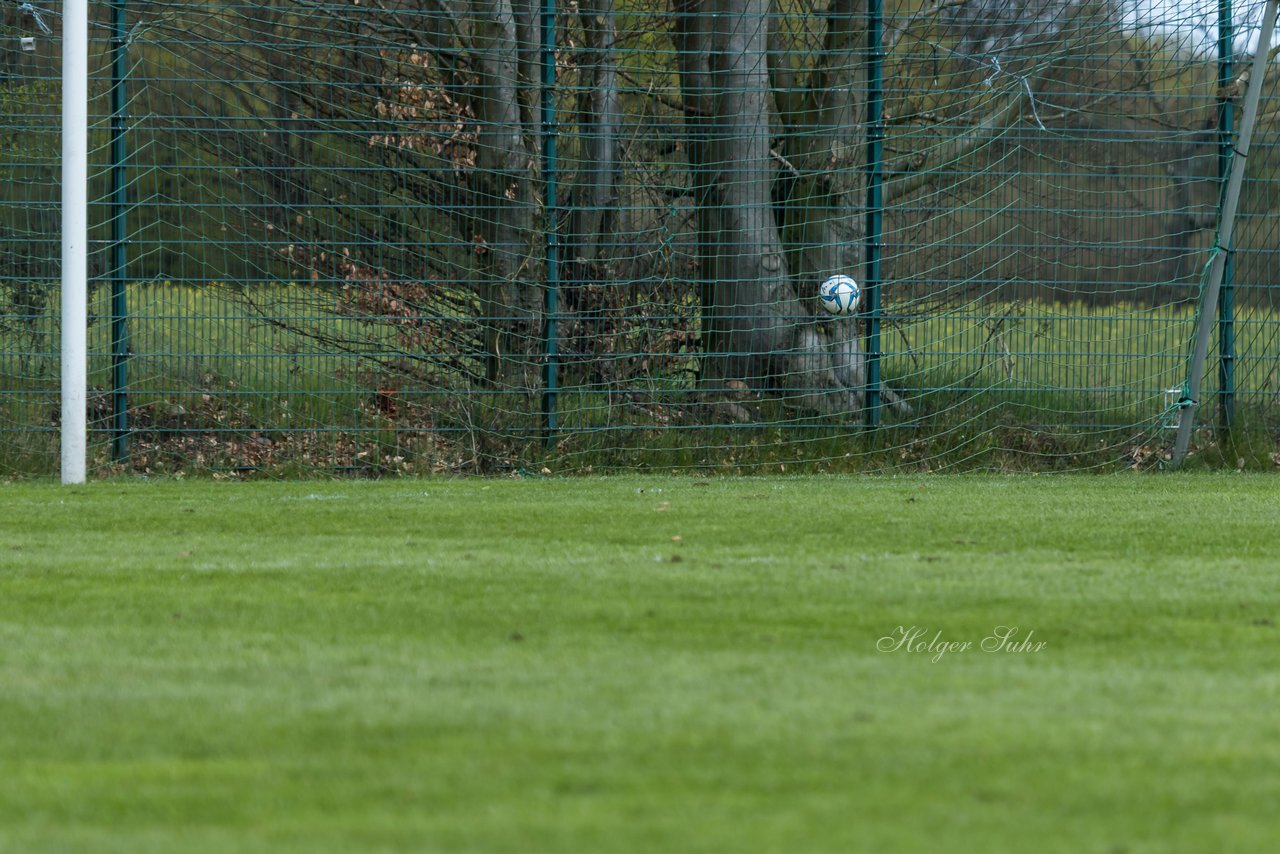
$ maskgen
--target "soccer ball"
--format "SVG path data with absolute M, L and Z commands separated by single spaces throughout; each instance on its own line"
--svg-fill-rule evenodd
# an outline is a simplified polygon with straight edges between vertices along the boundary
M 819 293 L 819 300 L 828 313 L 839 316 L 849 316 L 856 310 L 860 297 L 860 289 L 855 280 L 848 276 L 840 274 L 832 276 L 822 283 Z

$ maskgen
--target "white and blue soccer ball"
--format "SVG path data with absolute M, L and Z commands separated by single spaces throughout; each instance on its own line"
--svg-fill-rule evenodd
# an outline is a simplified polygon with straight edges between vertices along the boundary
M 840 274 L 829 277 L 820 285 L 819 300 L 826 311 L 833 315 L 840 316 L 847 316 L 853 314 L 857 307 L 860 299 L 860 289 L 856 281 L 847 275 Z

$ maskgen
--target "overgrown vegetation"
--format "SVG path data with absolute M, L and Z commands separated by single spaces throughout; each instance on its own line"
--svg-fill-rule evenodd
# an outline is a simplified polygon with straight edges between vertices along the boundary
M 1185 367 L 1184 342 L 1194 318 L 1187 310 L 1008 304 L 995 314 L 976 304 L 969 314 L 919 317 L 895 330 L 888 377 L 914 407 L 910 418 L 887 417 L 883 431 L 866 433 L 857 412 L 845 418 L 815 418 L 740 386 L 723 391 L 742 410 L 744 421 L 725 421 L 695 382 L 693 350 L 655 352 L 632 384 L 569 387 L 560 394 L 561 432 L 549 449 L 543 444 L 539 397 L 508 393 L 457 393 L 464 380 L 387 368 L 380 343 L 396 340 L 398 320 L 352 322 L 341 293 L 323 301 L 308 287 L 260 289 L 258 311 L 246 311 L 236 289 L 146 285 L 131 288 L 130 459 L 112 464 L 106 442 L 112 409 L 106 323 L 92 327 L 91 414 L 98 471 L 252 476 L 344 472 L 374 476 L 422 473 L 505 473 L 549 467 L 558 472 L 669 468 L 735 471 L 835 471 L 968 469 L 1039 470 L 1157 466 L 1164 451 L 1170 387 L 1180 384 Z M 1197 437 L 1197 456 L 1233 467 L 1272 468 L 1280 430 L 1270 404 L 1280 389 L 1274 332 L 1280 320 L 1267 310 L 1248 310 L 1240 319 L 1236 447 L 1220 450 L 1211 430 Z M 0 402 L 4 455 L 0 468 L 9 474 L 51 472 L 56 462 L 57 356 L 41 353 L 23 373 L 6 373 Z M 346 351 L 314 347 L 314 339 L 263 319 L 287 312 L 305 316 L 316 327 L 360 343 Z M 1201 416 L 1206 429 L 1216 422 L 1212 405 Z M 94 306 L 105 311 L 107 294 L 99 293 Z

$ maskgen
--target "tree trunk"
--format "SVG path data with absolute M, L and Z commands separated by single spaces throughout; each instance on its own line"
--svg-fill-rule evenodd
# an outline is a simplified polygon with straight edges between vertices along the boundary
M 581 0 L 579 7 L 584 36 L 584 59 L 580 68 L 582 79 L 579 132 L 582 149 L 575 177 L 569 239 L 569 260 L 573 263 L 591 263 L 600 258 L 608 227 L 608 212 L 615 198 L 618 163 L 617 148 L 623 110 L 620 97 L 615 49 L 616 29 L 614 19 L 613 0 Z
M 472 0 L 475 85 L 474 108 L 478 124 L 476 169 L 473 176 L 484 276 L 480 289 L 481 310 L 485 318 L 484 342 L 487 380 L 492 384 L 506 384 L 530 390 L 535 383 L 534 332 L 538 303 L 537 288 L 530 273 L 533 212 L 530 195 L 532 154 L 526 149 L 521 112 L 519 75 L 520 57 L 517 24 L 510 0 Z
M 864 259 L 863 152 L 866 148 L 863 133 L 866 51 L 864 0 L 832 0 L 826 14 L 826 30 L 822 54 L 812 72 L 804 101 L 805 115 L 786 117 L 789 129 L 804 132 L 787 134 L 787 145 L 800 172 L 795 195 L 801 209 L 794 227 L 799 241 L 800 277 L 816 284 L 835 274 L 845 274 L 860 280 Z M 837 319 L 815 323 L 814 336 L 819 347 L 828 353 L 836 387 L 846 390 L 851 408 L 861 408 L 865 383 L 865 357 L 862 342 L 862 324 L 852 319 Z
M 717 315 L 713 283 L 718 280 L 716 236 L 719 226 L 718 208 L 713 201 L 710 144 L 710 120 L 713 110 L 709 62 L 710 44 L 709 18 L 704 7 L 705 0 L 674 0 L 675 20 L 673 40 L 676 51 L 684 116 L 684 142 L 689 172 L 689 189 L 696 211 L 696 285 L 701 311 L 700 345 L 703 358 L 699 372 L 705 379 L 711 375 L 710 364 L 726 347 L 721 343 L 723 336 L 716 324 Z
M 607 243 L 616 223 L 610 211 L 616 200 L 619 167 L 618 140 L 623 116 L 615 50 L 616 31 L 613 0 L 581 0 L 579 8 L 584 37 L 582 55 L 578 131 L 581 149 L 573 167 L 574 178 L 565 257 L 566 284 L 565 297 L 566 309 L 578 316 L 574 327 L 576 340 L 569 343 L 571 352 L 599 352 L 608 333 L 605 321 L 605 295 L 597 285 L 609 280 Z M 608 360 L 596 362 L 603 372 L 611 364 Z
M 776 363 L 778 355 L 791 349 L 800 310 L 789 282 L 772 203 L 773 163 L 770 151 L 770 87 L 768 71 L 768 0 L 711 0 L 709 70 L 711 114 L 705 126 L 710 134 L 711 202 L 719 209 L 716 237 L 717 276 L 711 283 L 713 325 L 722 331 L 724 349 L 708 361 L 709 380 L 716 383 L 736 378 L 754 387 L 766 386 L 787 367 Z
M 817 283 L 832 272 L 856 272 L 862 258 L 858 166 L 861 149 L 860 77 L 865 51 L 860 45 L 859 0 L 832 0 L 825 51 L 803 101 L 781 94 L 790 152 L 803 162 L 803 171 L 786 161 L 790 190 L 782 195 L 787 247 L 775 216 L 775 179 L 779 157 L 770 149 L 771 56 L 782 57 L 776 38 L 771 52 L 767 0 L 682 0 L 677 5 L 676 46 L 680 56 L 681 82 L 693 189 L 699 205 L 703 280 L 704 386 L 722 388 L 735 379 L 755 389 L 782 393 L 784 403 L 801 411 L 831 415 L 850 414 L 861 406 L 864 358 L 856 321 L 815 321 Z M 801 296 L 792 285 L 788 261 L 799 265 L 798 281 L 807 283 Z M 791 68 L 773 68 L 773 81 L 794 80 Z

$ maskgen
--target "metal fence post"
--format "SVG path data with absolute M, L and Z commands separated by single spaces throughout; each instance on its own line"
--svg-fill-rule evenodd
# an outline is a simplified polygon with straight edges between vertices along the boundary
M 1221 93 L 1218 106 L 1219 156 L 1219 177 L 1224 187 L 1230 174 L 1234 143 L 1234 115 L 1233 102 L 1225 93 L 1226 87 L 1232 83 L 1234 75 L 1233 65 L 1234 37 L 1231 0 L 1219 0 L 1218 7 L 1219 36 L 1218 41 L 1218 86 Z M 1227 251 L 1223 271 L 1223 281 L 1217 308 L 1219 316 L 1219 413 L 1221 430 L 1229 432 L 1234 424 L 1234 370 L 1235 350 L 1233 264 L 1232 252 Z M 1229 251 L 1233 247 L 1222 247 Z
M 1232 246 L 1235 220 L 1264 79 L 1280 0 L 1267 0 L 1244 99 L 1239 132 L 1233 148 L 1230 176 L 1223 192 L 1216 241 L 1206 272 L 1205 289 L 1199 306 L 1193 352 L 1188 367 L 1188 375 L 1179 411 L 1178 430 L 1169 463 L 1171 468 L 1178 468 L 1187 457 L 1206 365 L 1212 329 L 1211 310 L 1220 298 L 1225 265 Z
M 865 222 L 865 265 L 864 284 L 867 298 L 865 419 L 868 427 L 878 426 L 881 415 L 881 349 L 880 282 L 882 210 L 882 149 L 885 136 L 882 113 L 882 79 L 885 54 L 882 43 L 883 11 L 882 0 L 869 0 L 867 36 L 868 60 L 867 83 L 867 185 Z
M 127 121 L 127 90 L 126 85 L 128 52 L 126 22 L 126 0 L 112 0 L 111 59 L 112 66 L 111 89 L 111 242 L 110 279 L 111 295 L 112 433 L 112 460 L 124 460 L 128 452 L 127 388 L 128 384 L 128 305 L 126 287 L 128 257 L 126 208 L 128 204 L 126 127 Z
M 544 442 L 550 447 L 557 429 L 558 357 L 557 322 L 559 285 L 557 175 L 556 143 L 557 137 L 555 94 L 556 78 L 556 46 L 557 12 L 555 0 L 543 0 L 541 25 L 542 73 L 541 112 L 541 131 L 543 139 L 543 174 L 545 186 L 546 267 L 544 341 L 544 384 L 542 400 Z

